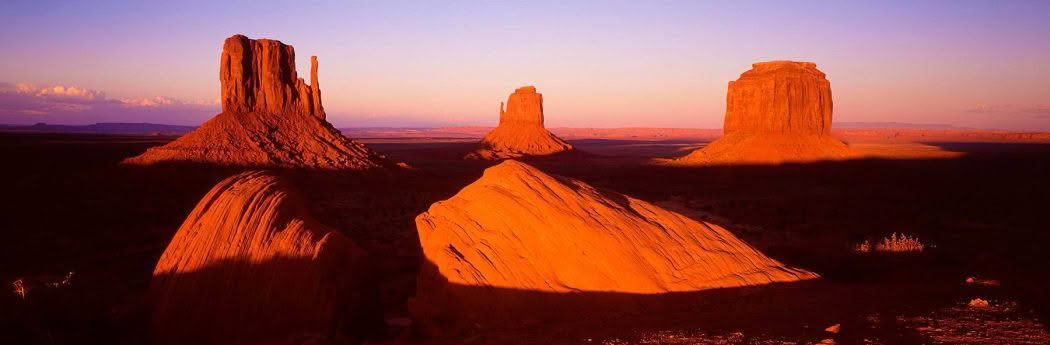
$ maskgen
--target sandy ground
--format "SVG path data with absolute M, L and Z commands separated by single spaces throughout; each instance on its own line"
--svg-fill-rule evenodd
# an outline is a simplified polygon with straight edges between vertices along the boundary
M 414 292 L 420 254 L 413 219 L 433 202 L 447 198 L 477 178 L 490 163 L 459 160 L 474 145 L 471 136 L 368 138 L 361 140 L 387 156 L 419 168 L 409 172 L 369 175 L 284 171 L 311 200 L 313 213 L 324 223 L 338 229 L 375 255 L 383 306 L 381 313 L 390 326 L 369 336 L 372 343 L 507 344 L 800 344 L 815 343 L 900 344 L 961 343 L 984 344 L 1042 344 L 1050 342 L 1045 319 L 1050 313 L 1050 254 L 1044 247 L 1050 240 L 1044 216 L 1050 197 L 1050 145 L 1038 135 L 987 134 L 867 132 L 839 137 L 870 157 L 853 161 L 771 166 L 735 166 L 680 168 L 647 165 L 651 157 L 679 157 L 711 140 L 692 137 L 565 137 L 581 152 L 529 160 L 546 172 L 568 176 L 649 201 L 697 219 L 718 223 L 763 252 L 787 264 L 818 272 L 825 278 L 817 282 L 751 289 L 727 298 L 713 298 L 675 312 L 582 316 L 579 321 L 553 324 L 523 320 L 520 326 L 503 329 L 481 329 L 444 339 L 421 339 L 411 336 L 411 321 L 403 304 Z M 0 245 L 0 278 L 6 287 L 18 277 L 60 276 L 76 271 L 68 287 L 31 289 L 23 299 L 6 288 L 0 296 L 0 323 L 10 330 L 0 333 L 0 343 L 85 343 L 138 344 L 148 341 L 144 296 L 155 261 L 190 209 L 216 182 L 242 169 L 192 166 L 126 167 L 115 163 L 173 138 L 64 134 L 0 134 L 0 152 L 6 160 L 0 175 L 6 182 L 0 224 L 6 238 Z M 927 245 L 923 252 L 910 254 L 856 253 L 852 248 L 865 240 L 876 240 L 895 232 L 915 235 Z M 967 277 L 996 280 L 997 285 L 969 284 Z M 969 307 L 975 297 L 989 301 L 989 307 Z M 824 330 L 838 324 L 838 333 Z

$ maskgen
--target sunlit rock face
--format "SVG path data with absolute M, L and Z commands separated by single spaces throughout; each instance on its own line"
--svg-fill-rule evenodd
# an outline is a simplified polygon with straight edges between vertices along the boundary
M 481 178 L 463 189 L 450 199 L 437 202 L 415 220 L 425 260 L 418 281 L 417 296 L 410 302 L 414 315 L 427 330 L 438 333 L 456 322 L 489 324 L 506 315 L 522 318 L 531 317 L 527 309 L 552 304 L 562 307 L 572 302 L 558 300 L 563 296 L 570 300 L 594 298 L 579 305 L 581 309 L 602 308 L 603 299 L 626 295 L 649 295 L 757 285 L 817 278 L 817 274 L 788 267 L 764 255 L 719 226 L 695 220 L 628 196 L 596 188 L 578 180 L 550 175 L 524 163 L 508 160 L 486 170 Z
M 156 342 L 166 344 L 243 342 L 252 339 L 263 339 L 302 333 L 329 334 L 342 318 L 359 311 L 349 310 L 350 295 L 361 282 L 360 262 L 364 252 L 344 236 L 314 220 L 306 209 L 303 199 L 280 178 L 263 172 L 246 172 L 220 182 L 197 205 L 179 229 L 156 265 L 150 288 L 150 297 L 153 307 L 153 335 Z
M 742 74 L 738 80 L 729 82 L 727 100 L 727 108 L 724 125 L 724 135 L 730 135 L 735 133 L 752 134 L 830 135 L 832 115 L 832 100 L 830 83 L 813 62 L 773 61 L 753 64 L 753 68 Z
M 480 144 L 481 148 L 477 151 L 468 155 L 467 158 L 476 159 L 491 159 L 495 160 L 528 156 L 548 155 L 565 151 L 572 150 L 572 146 L 548 131 L 544 126 L 543 99 L 541 94 L 536 92 L 536 88 L 532 86 L 525 86 L 515 90 L 509 97 L 506 103 L 506 112 L 503 104 L 500 105 L 500 121 L 498 127 L 485 135 Z
M 753 68 L 742 74 L 738 80 L 729 82 L 723 137 L 688 155 L 672 162 L 678 164 L 769 164 L 844 159 L 858 156 L 847 145 L 831 136 L 832 111 L 833 107 L 830 84 L 823 73 L 812 62 L 772 61 L 753 64 Z
M 224 112 L 265 112 L 277 114 L 300 114 L 325 118 L 325 113 L 322 107 L 317 75 L 318 65 L 316 56 L 311 57 L 311 84 L 307 85 L 303 79 L 296 77 L 294 48 L 275 40 L 263 39 L 254 40 L 241 35 L 236 35 L 226 39 L 220 59 L 220 79 L 222 94 L 222 108 Z
M 124 160 L 126 164 L 149 165 L 160 163 L 195 163 L 240 166 L 254 166 L 340 170 L 366 170 L 387 165 L 385 158 L 361 144 L 348 139 L 326 121 L 318 81 L 318 60 L 312 56 L 311 84 L 307 85 L 296 73 L 294 47 L 274 40 L 253 40 L 236 34 L 225 41 L 220 61 L 221 100 L 223 111 L 193 131 L 166 145 L 149 149 L 142 155 Z

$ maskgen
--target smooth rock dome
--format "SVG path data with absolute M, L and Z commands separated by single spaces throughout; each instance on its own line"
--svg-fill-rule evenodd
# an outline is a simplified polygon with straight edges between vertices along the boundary
M 246 343 L 253 339 L 267 339 L 302 333 L 330 334 L 342 320 L 362 311 L 354 309 L 351 294 L 361 286 L 363 251 L 341 234 L 313 219 L 307 210 L 303 198 L 282 179 L 264 172 L 254 171 L 233 176 L 219 183 L 199 202 L 176 233 L 155 267 L 149 293 L 153 311 L 153 334 L 156 343 L 171 344 L 203 343 L 208 344 Z
M 815 273 L 788 267 L 762 254 L 718 225 L 698 221 L 638 199 L 593 187 L 579 180 L 549 175 L 520 161 L 508 160 L 486 170 L 480 179 L 464 188 L 450 199 L 437 202 L 415 220 L 425 261 L 418 280 L 417 296 L 410 302 L 415 317 L 431 330 L 442 330 L 445 322 L 490 323 L 505 315 L 523 318 L 530 316 L 526 310 L 543 302 L 545 296 L 584 296 L 591 294 L 649 295 L 789 282 L 817 278 Z M 583 309 L 599 307 L 601 303 L 597 300 L 579 305 Z

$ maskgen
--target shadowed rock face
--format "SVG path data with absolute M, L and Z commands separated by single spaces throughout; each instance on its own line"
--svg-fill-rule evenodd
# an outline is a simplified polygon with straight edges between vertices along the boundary
M 845 144 L 831 136 L 832 111 L 833 107 L 830 84 L 824 73 L 818 70 L 814 62 L 772 61 L 753 64 L 753 68 L 742 74 L 738 80 L 729 82 L 723 137 L 700 149 L 672 162 L 674 164 L 777 164 L 787 162 L 803 162 L 852 158 L 859 156 Z
M 717 225 L 697 221 L 646 202 L 616 193 L 597 189 L 577 180 L 548 175 L 524 163 L 509 160 L 486 170 L 481 178 L 447 200 L 436 203 L 415 219 L 425 262 L 418 281 L 417 296 L 411 303 L 414 314 L 425 325 L 436 320 L 471 318 L 485 319 L 486 312 L 507 313 L 531 301 L 502 299 L 476 288 L 469 293 L 448 286 L 474 287 L 559 294 L 595 292 L 630 294 L 659 294 L 756 285 L 816 278 L 817 274 L 787 267 L 759 252 Z
M 242 341 L 301 333 L 328 334 L 347 311 L 348 295 L 360 278 L 359 269 L 354 267 L 364 253 L 344 236 L 314 220 L 308 213 L 301 197 L 280 179 L 262 172 L 248 172 L 223 180 L 204 197 L 186 219 L 161 257 L 154 271 L 150 291 L 153 308 L 153 336 L 160 343 L 227 343 L 232 340 Z
M 500 122 L 498 127 L 485 135 L 480 144 L 481 148 L 477 151 L 468 155 L 469 159 L 500 159 L 513 158 L 531 155 L 546 155 L 571 150 L 572 146 L 545 129 L 542 99 L 542 94 L 537 93 L 534 86 L 527 86 L 516 89 L 509 97 L 504 112 L 504 104 L 500 104 Z
M 179 162 L 242 166 L 270 166 L 294 168 L 363 170 L 387 165 L 385 158 L 361 144 L 348 139 L 326 121 L 318 81 L 318 60 L 312 56 L 311 84 L 307 85 L 295 72 L 294 48 L 278 41 L 265 39 L 253 40 L 236 34 L 225 41 L 220 61 L 220 76 L 223 112 L 206 122 L 198 129 L 166 145 L 149 149 L 142 155 L 127 159 L 123 163 L 145 165 L 168 162 Z
M 236 35 L 226 39 L 220 61 L 220 79 L 222 94 L 222 108 L 224 112 L 266 112 L 278 114 L 298 114 L 314 116 L 324 119 L 325 115 L 321 102 L 317 74 L 318 64 L 316 56 L 311 57 L 311 84 L 307 85 L 302 78 L 298 78 L 295 68 L 295 53 L 293 47 L 274 40 L 265 39 L 253 40 L 241 35 Z

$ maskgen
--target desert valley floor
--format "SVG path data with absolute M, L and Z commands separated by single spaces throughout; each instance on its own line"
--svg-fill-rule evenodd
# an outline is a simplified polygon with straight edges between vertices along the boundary
M 352 324 L 354 340 L 372 343 L 529 344 L 801 344 L 827 342 L 868 344 L 985 343 L 1044 344 L 1050 341 L 1047 324 L 1050 313 L 1050 229 L 1046 217 L 1050 196 L 1050 142 L 1014 140 L 970 140 L 947 136 L 912 136 L 907 140 L 878 137 L 843 138 L 852 146 L 871 154 L 867 159 L 772 166 L 673 167 L 649 164 L 652 157 L 678 157 L 708 142 L 700 139 L 565 138 L 577 151 L 525 161 L 548 173 L 571 177 L 722 226 L 761 251 L 786 264 L 819 273 L 822 280 L 693 295 L 704 302 L 689 308 L 573 318 L 553 324 L 523 319 L 516 327 L 474 330 L 445 338 L 430 339 L 413 336 L 405 301 L 414 295 L 421 256 L 414 218 L 436 201 L 447 199 L 479 177 L 494 162 L 461 160 L 478 139 L 386 136 L 358 139 L 373 149 L 414 169 L 373 173 L 281 170 L 310 201 L 312 213 L 323 223 L 344 233 L 368 252 L 375 268 L 374 305 L 360 306 L 363 317 Z M 243 169 L 180 165 L 122 166 L 118 162 L 175 138 L 162 136 L 115 136 L 88 134 L 0 133 L 0 155 L 4 156 L 1 228 L 6 238 L 0 244 L 0 328 L 0 343 L 77 343 L 138 344 L 147 342 L 145 296 L 154 266 L 176 230 L 200 198 L 219 181 Z M 920 254 L 857 253 L 856 244 L 895 233 L 915 235 L 927 246 Z M 10 283 L 20 277 L 62 276 L 75 272 L 68 287 L 35 289 L 23 297 L 11 292 Z

